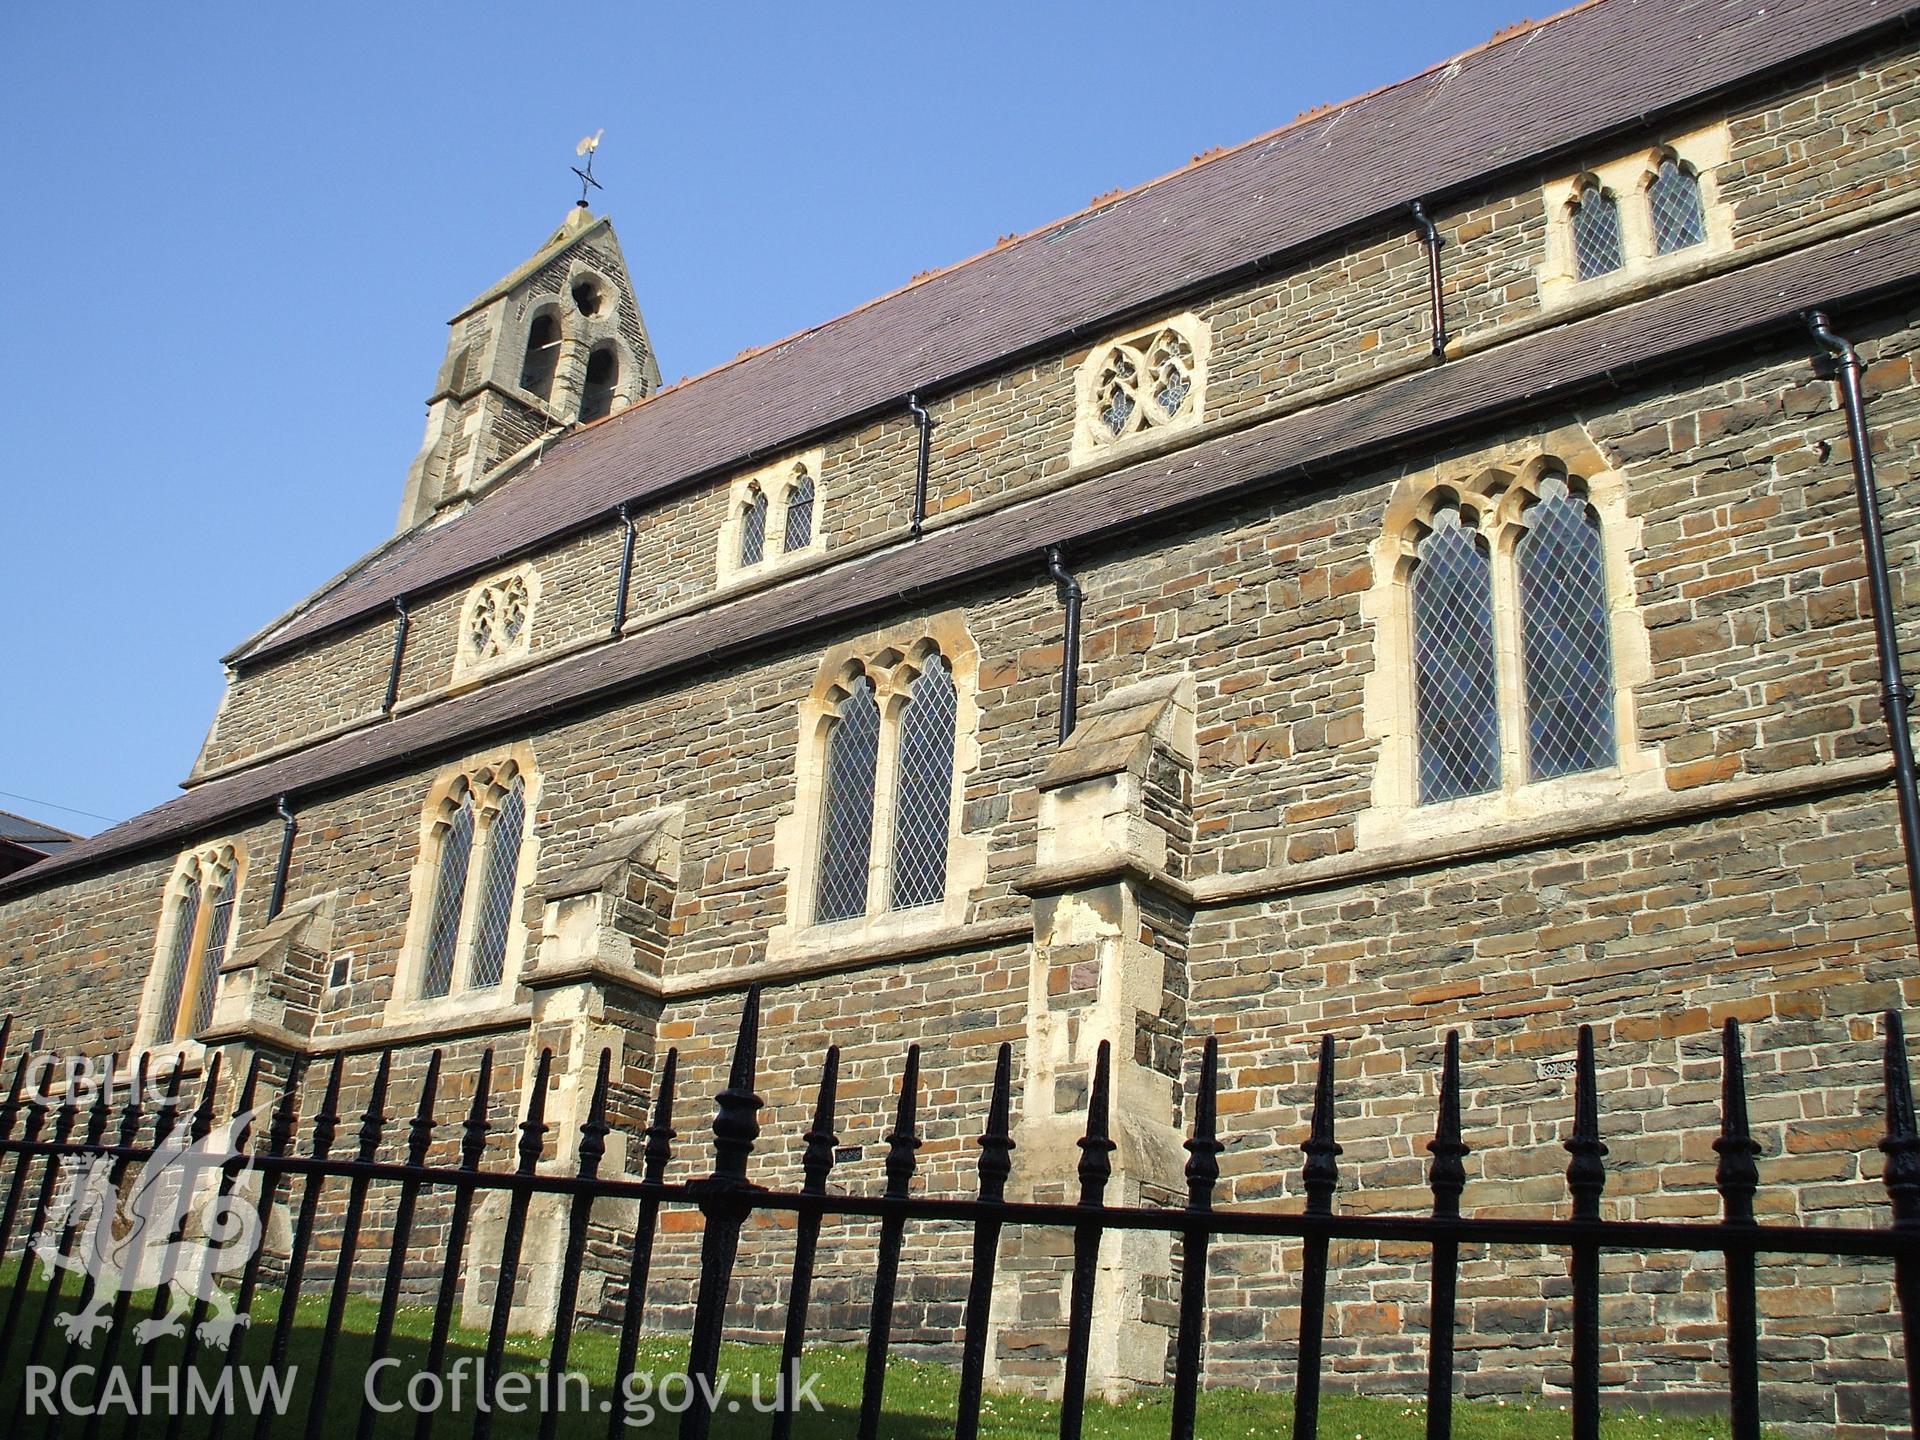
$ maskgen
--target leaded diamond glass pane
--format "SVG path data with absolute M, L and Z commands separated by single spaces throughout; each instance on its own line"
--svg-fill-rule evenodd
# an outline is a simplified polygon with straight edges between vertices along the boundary
M 1657 253 L 1665 254 L 1705 242 L 1706 235 L 1704 211 L 1698 178 L 1669 157 L 1663 161 L 1648 189 L 1648 200 Z
M 224 878 L 209 918 L 209 926 L 188 1035 L 197 1035 L 210 1023 L 217 993 L 219 970 L 224 961 L 230 935 L 236 896 L 235 874 L 230 870 Z
M 910 699 L 901 718 L 893 843 L 891 908 L 898 910 L 935 903 L 944 898 L 957 700 L 951 670 L 943 657 L 934 656 L 914 683 Z
M 788 493 L 784 538 L 784 551 L 791 552 L 805 548 L 811 542 L 813 531 L 813 516 L 815 489 L 811 476 L 802 475 Z
M 1516 549 L 1523 639 L 1523 662 L 1530 776 L 1535 780 L 1606 767 L 1616 758 L 1608 617 L 1599 528 L 1587 504 L 1565 489 L 1564 482 L 1552 480 L 1543 489 L 1543 500 L 1526 512 L 1529 527 Z
M 442 832 L 439 868 L 428 934 L 421 994 L 427 998 L 445 996 L 449 992 L 474 829 L 473 797 L 468 795 Z
M 471 985 L 477 988 L 495 987 L 502 979 L 513 905 L 518 893 L 518 866 L 524 828 L 525 806 L 523 779 L 516 777 L 490 825 L 485 851 L 485 867 L 479 914 L 474 933 Z
M 162 987 L 154 1034 L 157 1041 L 163 1043 L 175 1038 L 181 1001 L 200 904 L 200 885 L 197 871 L 188 875 L 178 902 L 174 931 Z
M 815 919 L 824 922 L 861 916 L 866 912 L 879 729 L 879 713 L 871 680 L 862 675 L 855 681 L 832 726 L 828 744 L 818 882 L 815 905 Z
M 1420 800 L 1429 803 L 1493 790 L 1500 784 L 1500 732 L 1496 681 L 1490 567 L 1486 551 L 1475 534 L 1462 526 L 1458 512 L 1444 510 L 1436 517 L 1434 530 L 1421 541 L 1411 586 L 1415 670 Z
M 1586 190 L 1572 216 L 1572 228 L 1578 279 L 1586 280 L 1618 269 L 1624 264 L 1617 204 L 1612 195 L 1605 190 L 1595 188 Z
M 763 558 L 765 546 L 768 503 L 765 493 L 755 489 L 749 503 L 744 507 L 742 518 L 740 564 L 747 567 L 756 564 Z

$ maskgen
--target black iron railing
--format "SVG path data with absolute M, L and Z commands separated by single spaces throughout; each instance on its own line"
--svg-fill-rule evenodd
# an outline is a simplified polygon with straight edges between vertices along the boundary
M 1758 1440 L 1761 1426 L 1756 1256 L 1891 1259 L 1905 1344 L 1908 1405 L 1920 1430 L 1920 1150 L 1901 1017 L 1885 1018 L 1885 1182 L 1894 1223 L 1875 1229 L 1756 1223 L 1758 1147 L 1750 1134 L 1739 1026 L 1725 1022 L 1717 1183 L 1724 1209 L 1721 1221 L 1620 1221 L 1601 1218 L 1606 1174 L 1592 1032 L 1580 1030 L 1567 1173 L 1570 1218 L 1477 1218 L 1460 1214 L 1466 1179 L 1459 1037 L 1446 1038 L 1429 1175 L 1433 1206 L 1427 1215 L 1340 1214 L 1333 1038 L 1322 1038 L 1305 1152 L 1303 1211 L 1217 1207 L 1219 1057 L 1214 1039 L 1205 1040 L 1193 1103 L 1185 1207 L 1109 1206 L 1111 1054 L 1099 1046 L 1080 1151 L 1076 1204 L 1006 1201 L 1013 1151 L 1011 1046 L 999 1046 L 973 1199 L 913 1194 L 919 1136 L 919 1047 L 909 1047 L 878 1197 L 832 1192 L 840 1052 L 827 1049 L 796 1190 L 764 1188 L 749 1179 L 762 1102 L 756 1090 L 760 993 L 749 992 L 711 1129 L 712 1170 L 704 1178 L 670 1185 L 677 1056 L 669 1049 L 659 1068 L 638 1179 L 601 1176 L 609 1127 L 610 1056 L 602 1051 L 569 1174 L 542 1171 L 551 1052 L 538 1055 L 513 1170 L 486 1169 L 493 1054 L 482 1058 L 454 1166 L 427 1164 L 442 1073 L 439 1051 L 427 1063 L 399 1163 L 381 1161 L 392 1054 L 382 1053 L 351 1157 L 335 1157 L 344 1062 L 332 1059 L 302 1155 L 294 1144 L 306 1067 L 293 1063 L 259 1148 L 246 1132 L 262 1076 L 256 1057 L 238 1091 L 234 1150 L 216 1181 L 223 1199 L 249 1164 L 262 1176 L 250 1199 L 258 1224 L 298 1189 L 296 1217 L 283 1253 L 254 1250 L 239 1277 L 236 1311 L 247 1315 L 265 1282 L 283 1297 L 267 1347 L 271 1366 L 287 1363 L 300 1291 L 324 1287 L 327 1308 L 303 1415 L 211 1416 L 209 1435 L 247 1423 L 253 1436 L 321 1434 L 370 1188 L 393 1187 L 391 1228 L 369 1356 L 387 1358 L 419 1200 L 428 1189 L 449 1194 L 425 1372 L 441 1371 L 470 1254 L 476 1196 L 490 1190 L 508 1196 L 481 1373 L 502 1374 L 530 1208 L 539 1194 L 564 1197 L 564 1230 L 546 1368 L 559 1376 L 568 1361 L 596 1204 L 636 1204 L 613 1385 L 634 1374 L 663 1208 L 697 1208 L 703 1218 L 688 1364 L 690 1402 L 678 1419 L 682 1440 L 706 1438 L 715 1420 L 710 1404 L 743 1229 L 756 1212 L 791 1213 L 795 1237 L 781 1350 L 782 1376 L 797 1381 L 824 1219 L 848 1216 L 878 1220 L 858 1436 L 878 1440 L 885 1411 L 888 1354 L 903 1242 L 914 1225 L 946 1221 L 970 1228 L 972 1251 L 962 1326 L 955 1440 L 978 1436 L 1002 1231 L 1009 1225 L 1056 1228 L 1072 1236 L 1060 1426 L 1062 1440 L 1081 1434 L 1102 1235 L 1112 1231 L 1160 1231 L 1180 1238 L 1178 1323 L 1172 1351 L 1172 1440 L 1192 1440 L 1203 1371 L 1210 1243 L 1217 1237 L 1287 1238 L 1303 1245 L 1293 1396 L 1295 1437 L 1318 1435 L 1330 1244 L 1337 1240 L 1417 1244 L 1430 1252 L 1426 1430 L 1435 1440 L 1452 1434 L 1457 1285 L 1461 1246 L 1544 1245 L 1567 1253 L 1572 1296 L 1570 1407 L 1575 1440 L 1597 1437 L 1601 1410 L 1600 1256 L 1605 1251 L 1719 1252 L 1725 1256 L 1729 1404 L 1734 1440 Z M 189 1140 L 211 1133 L 221 1084 L 216 1057 L 189 1110 L 177 1068 L 147 1114 L 145 1066 L 127 1089 L 112 1143 L 113 1095 L 51 1097 L 34 1081 L 43 1038 L 37 1034 L 17 1062 L 0 1117 L 0 1167 L 12 1161 L 0 1207 L 0 1257 L 19 1258 L 0 1322 L 0 1351 L 10 1372 L 51 1358 L 67 1270 L 51 1269 L 34 1312 L 30 1241 L 44 1232 L 74 1161 L 102 1161 L 108 1190 L 118 1194 L 185 1124 Z M 309 1285 L 308 1268 L 324 1197 L 340 1188 L 327 1285 Z M 209 1361 L 195 1338 L 210 1306 L 197 1298 L 178 1365 L 214 1370 L 239 1364 L 241 1342 Z M 125 1354 L 134 1289 L 117 1288 L 98 1355 Z M 67 1219 L 55 1243 L 64 1257 L 79 1243 L 77 1218 Z M 369 1437 L 376 1420 L 370 1396 L 362 1403 L 357 1434 Z M 771 1417 L 773 1440 L 788 1440 L 792 1410 Z M 158 1432 L 153 1421 L 128 1416 L 122 1434 Z M 416 1440 L 428 1440 L 436 1417 L 424 1410 L 415 1421 Z M 473 1434 L 488 1436 L 494 1417 L 483 1409 L 472 1417 Z M 608 1435 L 628 1433 L 617 1405 L 607 1420 Z M 87 1437 L 106 1424 L 97 1405 L 84 1421 Z M 539 1433 L 552 1436 L 559 1415 L 548 1409 Z M 81 1308 L 94 1298 L 93 1276 L 81 1285 Z M 156 1290 L 148 1319 L 158 1319 L 166 1301 Z M 86 1358 L 68 1340 L 64 1362 Z M 153 1339 L 136 1349 L 151 1364 Z

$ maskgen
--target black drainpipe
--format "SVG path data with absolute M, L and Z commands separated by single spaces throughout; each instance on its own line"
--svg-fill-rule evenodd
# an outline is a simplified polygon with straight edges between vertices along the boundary
M 1429 281 L 1431 312 L 1432 352 L 1437 360 L 1444 360 L 1447 337 L 1442 288 L 1440 254 L 1442 240 L 1422 201 L 1414 200 L 1410 207 L 1412 218 L 1421 229 L 1428 252 Z
M 288 797 L 283 794 L 276 800 L 276 811 L 283 821 L 283 831 L 269 903 L 268 918 L 272 919 L 280 913 L 284 903 L 292 851 L 297 828 L 296 817 L 289 805 Z
M 1046 550 L 1046 564 L 1065 605 L 1061 687 L 1059 743 L 1064 744 L 1075 728 L 1077 704 L 1077 675 L 1079 664 L 1081 609 L 1084 596 L 1081 587 L 1066 567 L 1060 548 L 1056 546 Z
M 926 513 L 929 470 L 930 440 L 933 424 L 929 412 L 917 401 L 917 393 L 907 396 L 907 405 L 913 417 L 918 433 L 916 473 L 913 512 L 910 530 L 911 538 L 917 540 L 921 538 Z
M 1871 450 L 1861 381 L 1863 363 L 1851 343 L 1832 332 L 1826 313 L 1814 310 L 1806 316 L 1810 332 L 1835 363 L 1849 433 L 1856 500 L 1866 558 L 1881 681 L 1881 698 L 1894 764 L 1894 778 L 1916 935 L 1920 939 L 1920 807 L 1908 715 L 1912 695 L 1903 678 Z
M 396 622 L 389 674 L 384 698 L 380 712 L 382 716 L 390 716 L 395 706 L 399 687 L 404 650 L 409 628 L 410 618 L 406 598 L 402 596 L 395 599 Z
M 628 612 L 628 590 L 636 541 L 636 526 L 629 503 L 622 503 L 618 511 L 619 520 L 625 528 L 613 617 L 611 624 L 611 636 L 617 640 L 621 635 Z

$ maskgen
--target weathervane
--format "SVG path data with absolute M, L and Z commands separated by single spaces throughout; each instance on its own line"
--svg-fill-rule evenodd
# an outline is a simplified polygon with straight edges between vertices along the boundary
M 582 139 L 576 147 L 576 156 L 585 156 L 586 164 L 584 169 L 578 166 L 571 167 L 574 174 L 582 181 L 582 195 L 577 203 L 579 208 L 588 208 L 588 189 L 602 189 L 600 182 L 595 179 L 592 173 L 593 160 L 604 132 L 603 128 L 590 136 Z

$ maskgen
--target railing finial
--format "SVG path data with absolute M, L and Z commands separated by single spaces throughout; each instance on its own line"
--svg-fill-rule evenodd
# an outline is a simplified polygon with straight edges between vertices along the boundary
M 1879 1147 L 1885 1157 L 1883 1179 L 1890 1198 L 1896 1225 L 1920 1221 L 1920 1130 L 1917 1125 L 1902 1015 L 1891 1009 L 1885 1015 L 1884 1079 L 1886 1102 L 1886 1134 Z

